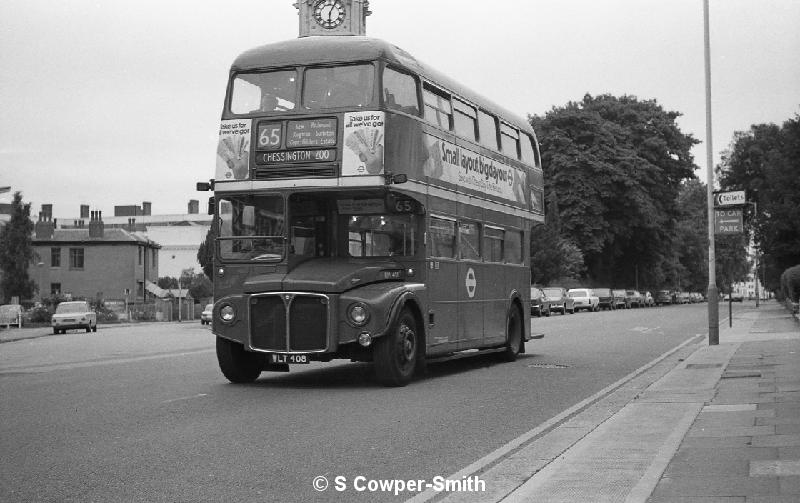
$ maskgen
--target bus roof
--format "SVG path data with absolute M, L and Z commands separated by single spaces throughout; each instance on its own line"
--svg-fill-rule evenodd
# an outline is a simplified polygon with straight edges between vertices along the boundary
M 407 69 L 499 116 L 513 125 L 530 134 L 535 134 L 529 123 L 520 116 L 496 104 L 418 60 L 406 51 L 388 42 L 378 39 L 360 36 L 311 36 L 264 45 L 248 50 L 237 57 L 231 68 L 231 72 L 249 71 L 258 69 L 277 68 L 291 66 L 344 63 L 360 61 L 382 60 L 399 67 Z

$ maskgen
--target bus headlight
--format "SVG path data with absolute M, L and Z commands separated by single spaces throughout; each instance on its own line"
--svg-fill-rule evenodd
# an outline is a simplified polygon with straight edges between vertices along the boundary
M 367 305 L 363 303 L 360 302 L 352 304 L 348 307 L 347 313 L 350 323 L 356 326 L 362 326 L 366 324 L 369 319 L 369 311 Z
M 236 313 L 234 307 L 230 304 L 224 304 L 219 310 L 219 317 L 223 322 L 227 323 L 231 323 L 235 319 Z

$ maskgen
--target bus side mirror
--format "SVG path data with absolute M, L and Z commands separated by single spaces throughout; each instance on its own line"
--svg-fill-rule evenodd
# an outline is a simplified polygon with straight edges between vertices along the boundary
M 211 180 L 208 182 L 197 182 L 196 185 L 196 190 L 199 191 L 212 191 L 214 187 L 214 182 L 215 181 Z
M 208 201 L 207 214 L 210 215 L 214 215 L 215 205 L 215 199 L 212 195 L 212 197 L 209 197 Z

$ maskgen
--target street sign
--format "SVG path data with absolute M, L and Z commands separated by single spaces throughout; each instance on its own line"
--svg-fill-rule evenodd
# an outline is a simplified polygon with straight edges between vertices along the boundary
M 743 233 L 743 215 L 741 209 L 725 210 L 721 210 L 715 209 L 715 234 L 723 235 L 738 234 Z
M 725 206 L 744 205 L 746 202 L 745 191 L 733 191 L 729 192 L 714 192 L 714 207 Z

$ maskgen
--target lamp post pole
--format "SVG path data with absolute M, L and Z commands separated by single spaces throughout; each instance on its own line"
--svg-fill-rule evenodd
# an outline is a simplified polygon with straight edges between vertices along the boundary
M 713 161 L 711 102 L 710 38 L 709 25 L 709 0 L 704 0 L 703 4 L 704 10 L 704 46 L 705 80 L 706 130 L 707 196 L 708 236 L 709 241 L 708 252 L 708 314 L 709 330 L 708 337 L 709 345 L 719 345 L 719 316 L 718 293 L 716 282 L 715 253 L 715 243 L 714 234 L 715 230 L 713 190 L 714 184 Z

